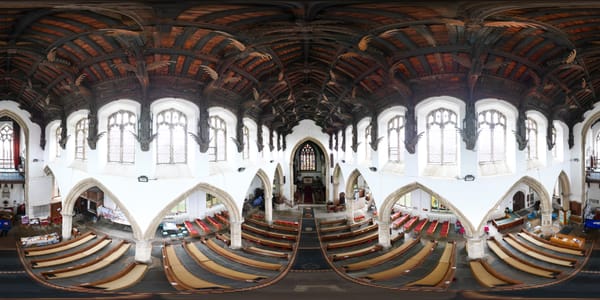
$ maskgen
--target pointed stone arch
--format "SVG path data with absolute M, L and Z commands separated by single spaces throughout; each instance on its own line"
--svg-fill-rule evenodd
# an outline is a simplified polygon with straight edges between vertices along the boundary
M 562 170 L 557 179 L 561 189 L 561 206 L 565 209 L 569 210 L 569 204 L 571 192 L 570 181 L 568 175 L 563 171 Z
M 362 175 L 362 174 L 358 169 L 354 169 L 350 174 L 346 180 L 346 188 L 345 186 L 346 198 L 349 199 L 353 199 L 353 194 L 354 192 L 352 184 L 358 177 Z M 352 196 L 352 198 L 348 198 L 350 197 L 351 194 Z
M 338 194 L 340 193 L 340 184 L 342 184 L 341 190 L 344 191 L 346 187 L 341 168 L 338 163 L 336 164 L 333 171 L 332 180 L 333 198 L 339 200 Z
M 0 117 L 8 117 L 15 121 L 20 127 L 25 137 L 25 142 L 26 160 L 30 160 L 30 149 L 31 147 L 29 143 L 30 134 L 30 130 L 29 126 L 19 115 L 12 111 L 7 109 L 0 109 Z M 29 165 L 28 161 L 24 163 L 25 170 L 24 168 L 25 175 L 24 198 L 25 207 L 28 211 L 30 207 L 29 202 L 29 184 L 30 186 L 29 180 L 30 176 L 29 167 L 30 163 Z M 29 211 L 26 213 L 31 214 Z M 44 131 L 44 128 L 40 129 Z
M 585 150 L 586 141 L 588 133 L 591 128 L 600 118 L 600 111 L 597 111 L 585 121 L 582 127 L 581 132 L 581 140 L 579 160 L 580 172 L 581 190 L 581 199 L 580 199 L 582 207 L 581 212 L 585 211 L 585 206 L 587 202 L 586 195 L 586 168 L 585 163 L 586 159 Z M 573 131 L 573 128 L 569 129 Z
M 488 211 L 477 228 L 478 232 L 483 232 L 483 228 L 487 223 L 488 219 L 490 219 L 495 211 L 499 203 L 505 199 L 512 196 L 512 194 L 515 190 L 520 184 L 524 184 L 530 187 L 537 193 L 540 198 L 540 208 L 542 212 L 547 211 L 551 211 L 552 209 L 551 197 L 550 196 L 544 187 L 540 182 L 533 178 L 528 176 L 524 176 L 512 185 L 506 192 Z
M 174 205 L 182 201 L 198 190 L 209 193 L 219 198 L 227 209 L 229 213 L 230 221 L 233 222 L 241 222 L 242 220 L 241 212 L 234 200 L 226 191 L 206 183 L 199 183 L 189 189 L 165 205 L 163 209 L 153 218 L 143 235 L 143 240 L 149 240 L 153 239 L 156 232 L 156 229 Z
M 290 191 L 290 195 L 294 196 L 294 187 L 295 187 L 293 174 L 294 170 L 294 166 L 293 165 L 295 156 L 297 152 L 303 144 L 307 142 L 311 142 L 318 146 L 323 154 L 325 174 L 323 178 L 323 184 L 325 189 L 324 194 L 326 198 L 328 198 L 330 185 L 327 179 L 330 175 L 330 167 L 329 169 L 330 162 L 329 155 L 326 150 L 327 148 L 319 141 L 311 137 L 307 137 L 300 140 L 295 144 L 290 153 L 289 162 L 289 173 L 291 179 L 289 187 Z
M 272 184 L 272 188 L 273 192 L 276 189 L 278 191 L 280 199 L 281 200 L 283 196 L 283 192 L 282 187 L 283 187 L 285 183 L 285 179 L 283 174 L 283 170 L 281 166 L 282 165 L 278 163 L 275 169 L 273 175 Z M 275 186 L 275 182 L 277 180 L 278 184 L 279 185 Z
M 404 186 L 393 192 L 386 197 L 378 211 L 378 222 L 389 222 L 393 206 L 401 196 L 418 189 L 420 189 L 434 196 L 454 213 L 465 229 L 465 234 L 468 236 L 472 236 L 475 231 L 473 226 L 466 216 L 449 201 L 445 198 L 423 184 L 416 182 Z
M 80 181 L 74 185 L 63 199 L 63 211 L 68 213 L 73 214 L 76 201 L 82 193 L 93 187 L 99 187 L 105 194 L 109 196 L 111 200 L 119 205 L 119 208 L 127 218 L 130 223 L 133 233 L 133 239 L 139 240 L 142 236 L 142 231 L 139 225 L 128 209 L 111 190 L 95 178 L 87 178 Z M 63 232 L 70 232 L 72 228 L 63 228 Z

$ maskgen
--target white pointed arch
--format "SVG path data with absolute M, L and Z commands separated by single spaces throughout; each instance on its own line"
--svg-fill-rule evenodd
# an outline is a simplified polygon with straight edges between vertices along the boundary
M 329 184 L 327 184 L 326 180 L 330 175 L 330 170 L 329 166 L 330 162 L 329 160 L 329 156 L 326 150 L 327 148 L 318 140 L 309 136 L 298 141 L 294 146 L 290 152 L 288 169 L 290 173 L 289 177 L 291 181 L 289 182 L 293 183 L 293 175 L 294 169 L 293 164 L 296 153 L 305 142 L 311 142 L 318 146 L 323 154 L 325 173 L 324 178 L 325 195 L 329 195 Z M 289 184 L 290 191 L 290 195 L 294 195 L 295 184 Z
M 117 196 L 100 181 L 95 178 L 91 177 L 79 181 L 71 188 L 67 195 L 63 197 L 62 209 L 67 212 L 73 213 L 75 204 L 80 195 L 84 192 L 93 187 L 97 187 L 110 197 L 111 200 L 117 204 L 119 208 L 127 218 L 130 223 L 132 230 L 134 239 L 140 240 L 142 236 L 142 230 L 134 217 L 133 217 L 128 208 Z
M 153 239 L 156 233 L 156 229 L 165 217 L 169 214 L 172 207 L 177 204 L 186 199 L 195 192 L 199 190 L 216 196 L 226 208 L 229 213 L 230 222 L 241 222 L 242 220 L 241 212 L 231 195 L 222 189 L 206 183 L 199 183 L 197 184 L 166 204 L 163 208 L 152 220 L 149 224 L 149 226 L 145 231 L 143 235 L 143 240 L 149 240 Z
M 378 220 L 382 222 L 389 222 L 393 206 L 399 198 L 406 194 L 415 190 L 420 189 L 432 195 L 454 213 L 460 221 L 464 228 L 466 236 L 472 236 L 475 231 L 473 225 L 464 214 L 449 201 L 447 199 L 426 186 L 418 182 L 413 182 L 398 189 L 387 196 L 381 205 L 378 210 Z

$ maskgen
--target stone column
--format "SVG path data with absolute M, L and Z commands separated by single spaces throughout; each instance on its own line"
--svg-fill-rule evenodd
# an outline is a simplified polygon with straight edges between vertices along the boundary
M 243 222 L 243 220 L 241 221 L 231 221 L 230 224 L 230 243 L 229 247 L 232 249 L 238 249 L 242 248 L 242 237 L 241 226 Z
M 390 222 L 388 221 L 377 221 L 378 225 L 378 240 L 380 245 L 385 249 L 387 249 L 391 247 L 391 239 L 390 226 Z
M 62 240 L 67 240 L 71 239 L 72 233 L 72 225 L 74 213 L 69 213 L 65 211 L 61 211 L 62 219 Z
M 270 226 L 273 222 L 273 206 L 272 195 L 265 195 L 265 220 Z
M 135 260 L 136 262 L 147 263 L 151 263 L 152 242 L 147 240 L 136 240 L 135 245 Z
M 467 237 L 467 241 L 466 245 L 468 257 L 470 259 L 475 259 L 484 258 L 485 256 L 486 235 L 480 235 L 482 236 L 472 237 Z
M 549 209 L 548 211 L 542 211 L 541 214 L 541 225 L 542 233 L 544 237 L 547 237 L 553 234 L 552 229 L 552 213 Z

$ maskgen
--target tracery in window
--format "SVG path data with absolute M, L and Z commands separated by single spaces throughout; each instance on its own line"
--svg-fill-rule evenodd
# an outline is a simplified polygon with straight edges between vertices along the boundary
M 429 113 L 426 120 L 427 131 L 428 159 L 428 163 L 433 164 L 448 165 L 457 163 L 457 114 L 450 110 L 443 108 L 439 108 Z
M 9 122 L 3 122 L 0 126 L 0 169 L 15 169 L 13 153 L 13 138 L 14 134 L 12 124 Z
M 187 159 L 187 118 L 183 113 L 175 109 L 168 109 L 160 112 L 157 116 L 157 164 L 171 164 L 186 163 Z
M 491 109 L 479 113 L 478 118 L 478 125 L 480 131 L 478 141 L 478 145 L 479 163 L 491 163 L 504 161 L 506 158 L 506 116 L 499 111 Z
M 83 160 L 87 160 L 86 153 L 86 142 L 88 134 L 88 128 L 89 122 L 88 118 L 84 118 L 76 123 L 75 133 L 76 137 L 75 144 L 75 159 Z
M 405 120 L 404 116 L 397 115 L 388 122 L 388 160 L 392 162 L 399 162 L 403 161 L 404 139 L 404 128 Z
M 244 142 L 243 149 L 243 154 L 242 152 L 243 159 L 249 159 L 250 153 L 249 135 L 249 131 L 248 127 L 244 126 L 243 127 L 243 144 Z
M 538 143 L 538 137 L 537 124 L 533 119 L 527 118 L 525 122 L 526 128 L 526 137 L 528 141 L 527 146 L 527 160 L 536 160 L 538 157 L 537 147 Z
M 217 116 L 212 116 L 209 118 L 210 136 L 211 140 L 210 141 L 208 151 L 210 161 L 226 161 L 226 141 L 227 137 L 226 126 L 226 122 L 221 118 Z
M 312 171 L 316 170 L 316 160 L 315 151 L 313 147 L 309 144 L 305 144 L 302 148 L 300 152 L 300 170 L 303 171 Z
M 136 124 L 137 120 L 135 114 L 129 111 L 120 110 L 112 114 L 108 117 L 108 162 L 129 163 L 134 163 L 135 155 L 135 141 L 133 133 L 136 133 Z
M 411 208 L 412 206 L 411 197 L 411 193 L 406 193 L 397 200 L 396 204 L 397 204 L 404 207 Z

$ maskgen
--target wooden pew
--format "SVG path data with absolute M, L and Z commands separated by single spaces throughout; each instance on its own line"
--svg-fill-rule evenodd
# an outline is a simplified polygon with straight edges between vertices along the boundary
M 222 214 L 216 214 L 215 217 L 223 224 L 224 224 L 225 227 L 229 225 L 229 221 L 227 217 L 226 217 Z
M 399 228 L 401 226 L 407 221 L 409 220 L 410 216 L 409 214 L 406 214 L 397 219 L 393 222 L 392 223 L 392 228 L 395 229 Z
M 181 290 L 206 289 L 214 289 L 219 288 L 224 289 L 230 286 L 213 283 L 200 278 L 190 272 L 180 261 L 172 245 L 165 245 L 162 250 L 163 254 L 163 264 L 165 272 L 170 282 L 176 289 Z
M 412 270 L 423 262 L 431 253 L 437 245 L 437 241 L 428 241 L 422 249 L 416 254 L 410 258 L 400 265 L 381 271 L 374 273 L 372 273 L 362 277 L 363 279 L 371 281 L 383 280 L 387 280 L 396 277 L 400 276 Z
M 417 233 L 421 233 L 421 232 L 428 222 L 428 220 L 429 219 L 425 218 L 421 220 L 420 220 L 418 224 L 415 226 L 414 231 Z
M 528 256 L 538 260 L 547 262 L 553 264 L 569 267 L 574 267 L 576 260 L 571 260 L 559 258 L 555 256 L 551 256 L 536 250 L 533 248 L 521 243 L 518 239 L 516 239 L 512 236 L 506 236 L 502 239 L 518 251 Z
M 492 269 L 486 261 L 479 259 L 471 260 L 469 263 L 472 273 L 475 279 L 482 285 L 486 287 L 507 286 L 505 285 L 521 284 L 522 282 L 512 279 L 511 278 L 498 273 L 498 272 Z
M 395 213 L 390 216 L 390 221 L 393 221 L 397 219 L 402 216 L 402 212 L 400 211 L 399 211 Z
M 341 219 L 323 220 L 318 222 L 319 226 L 320 227 L 338 225 L 342 225 L 347 223 L 347 219 L 343 218 L 345 219 Z
M 37 256 L 51 254 L 60 252 L 74 248 L 83 244 L 97 237 L 95 233 L 90 231 L 77 237 L 70 240 L 64 241 L 54 244 L 45 246 L 37 247 L 33 247 L 24 249 L 25 256 Z
M 69 267 L 60 269 L 43 272 L 40 274 L 46 279 L 50 279 L 67 278 L 87 274 L 101 269 L 111 264 L 125 254 L 129 249 L 130 243 L 125 241 L 121 241 L 118 245 L 114 247 L 109 251 L 93 260 L 73 267 Z
M 319 227 L 319 231 L 322 233 L 327 233 L 345 230 L 352 230 L 352 229 L 360 227 L 367 224 L 373 224 L 373 220 L 374 219 L 370 218 L 355 223 L 342 225 L 327 227 L 323 228 Z
M 78 251 L 64 254 L 59 256 L 44 259 L 32 260 L 31 263 L 32 268 L 38 268 L 54 266 L 68 263 L 85 258 L 94 254 L 102 249 L 113 241 L 106 236 L 102 236 L 104 237 L 98 239 L 98 241 Z
M 435 221 L 431 222 L 426 232 L 427 232 L 428 235 L 432 235 L 434 234 L 436 229 L 437 229 L 437 225 L 439 224 L 438 220 L 433 220 Z
M 198 231 L 194 228 L 192 223 L 189 221 L 185 220 L 184 223 L 184 225 L 189 233 L 190 236 L 192 237 L 196 237 L 200 235 Z
M 584 251 L 567 248 L 562 247 L 554 245 L 543 239 L 538 237 L 537 236 L 526 231 L 518 232 L 518 236 L 519 236 L 531 243 L 543 248 L 554 251 L 562 253 L 580 256 L 584 256 Z
M 455 250 L 455 242 L 448 242 L 435 268 L 429 273 L 424 277 L 418 280 L 408 283 L 407 286 L 433 286 L 448 285 L 452 276 L 451 274 L 453 269 L 454 264 Z
M 549 269 L 540 267 L 517 258 L 511 255 L 510 251 L 505 251 L 496 240 L 491 239 L 487 241 L 487 243 L 489 248 L 501 259 L 509 265 L 518 270 L 531 274 L 543 277 L 550 278 L 555 278 L 561 271 L 553 270 Z
M 418 216 L 414 216 L 403 225 L 403 227 L 405 231 L 409 231 L 412 226 L 417 222 L 418 218 Z
M 347 247 L 358 245 L 360 244 L 369 242 L 378 239 L 378 232 L 375 232 L 368 235 L 363 236 L 355 239 L 343 241 L 335 242 L 331 242 L 327 244 L 327 249 L 331 249 Z
M 448 237 L 450 225 L 448 221 L 446 221 L 442 223 L 442 226 L 440 230 L 440 237 L 445 238 L 447 238 Z
M 293 249 L 293 244 L 288 242 L 283 242 L 260 238 L 260 237 L 246 233 L 247 232 L 242 232 L 242 238 L 256 243 L 262 245 L 279 248 L 291 250 Z
M 229 236 L 224 234 L 218 233 L 216 233 L 215 236 L 217 239 L 223 241 L 226 245 L 230 245 L 231 243 Z
M 141 263 L 134 262 L 128 265 L 122 270 L 116 274 L 101 279 L 93 282 L 80 284 L 81 287 L 100 289 L 111 291 L 118 290 L 130 287 L 138 283 L 144 276 L 148 268 L 148 265 Z
M 200 219 L 196 218 L 195 221 L 196 224 L 207 234 L 211 233 L 211 230 L 207 224 Z
M 366 255 L 373 252 L 380 251 L 384 247 L 378 244 L 376 244 L 367 247 L 354 250 L 350 251 L 333 254 L 329 256 L 329 259 L 333 261 L 343 260 L 346 259 Z
M 288 259 L 290 258 L 290 254 L 289 254 L 285 252 L 278 251 L 266 249 L 253 246 L 249 246 L 241 248 L 246 252 L 260 255 L 279 258 Z
M 278 263 L 272 263 L 255 260 L 244 256 L 239 255 L 218 245 L 216 242 L 210 239 L 203 239 L 201 242 L 203 243 L 210 249 L 216 253 L 232 261 L 243 264 L 249 266 L 267 270 L 272 270 L 277 271 L 281 270 L 283 266 Z
M 220 231 L 222 229 L 222 225 L 213 218 L 209 216 L 207 216 L 206 219 L 214 228 L 215 226 L 216 231 Z
M 351 272 L 358 271 L 362 270 L 385 263 L 396 257 L 404 254 L 405 253 L 420 241 L 420 239 L 409 239 L 411 240 L 406 240 L 403 244 L 381 255 L 365 260 L 342 266 L 346 272 Z
M 378 229 L 378 224 L 374 224 L 360 229 L 348 232 L 340 233 L 336 234 L 322 235 L 321 237 L 321 241 L 328 241 L 338 239 L 343 239 L 356 236 L 373 231 Z
M 274 220 L 273 223 L 278 225 L 282 225 L 285 226 L 298 228 L 299 224 L 297 221 L 279 220 Z
M 242 225 L 242 229 L 245 230 L 258 234 L 262 236 L 280 239 L 295 241 L 297 240 L 297 235 L 292 235 L 268 231 L 243 223 Z
M 245 220 L 245 222 L 263 227 L 281 231 L 291 232 L 295 232 L 295 233 L 299 232 L 299 228 L 297 227 L 292 227 L 274 224 L 269 225 L 269 224 L 263 221 L 258 220 L 250 218 L 249 218 Z
M 267 278 L 264 276 L 237 271 L 224 266 L 217 263 L 208 257 L 193 244 L 194 243 L 184 242 L 183 246 L 187 253 L 203 268 L 211 272 L 220 276 L 236 280 L 242 280 L 248 282 L 256 282 Z

